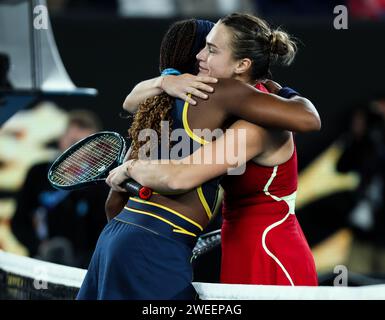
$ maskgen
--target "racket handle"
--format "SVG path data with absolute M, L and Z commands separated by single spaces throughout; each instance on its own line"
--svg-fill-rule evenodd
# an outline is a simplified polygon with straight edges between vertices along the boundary
M 133 195 L 138 196 L 142 199 L 144 200 L 148 200 L 152 195 L 152 191 L 150 188 L 142 186 L 139 183 L 132 179 L 130 179 L 124 185 L 126 190 Z

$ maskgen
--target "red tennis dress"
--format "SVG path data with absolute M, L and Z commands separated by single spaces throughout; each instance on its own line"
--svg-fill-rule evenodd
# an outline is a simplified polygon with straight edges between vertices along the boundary
M 295 148 L 293 154 L 287 162 L 273 167 L 265 167 L 250 161 L 246 164 L 246 172 L 242 175 L 225 176 L 222 185 L 225 191 L 225 195 L 223 207 L 221 281 L 221 283 L 273 285 L 297 285 L 314 286 L 318 285 L 316 269 L 313 256 L 295 214 L 295 199 L 297 187 L 297 156 Z

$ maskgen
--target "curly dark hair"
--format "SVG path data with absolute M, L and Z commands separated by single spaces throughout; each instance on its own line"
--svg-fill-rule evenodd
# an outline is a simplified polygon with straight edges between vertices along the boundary
M 189 19 L 187 20 L 179 21 L 170 26 L 162 41 L 160 51 L 160 60 L 159 69 L 161 71 L 167 68 L 174 68 L 183 73 L 194 73 L 196 66 L 195 52 L 192 52 L 194 45 L 196 30 L 196 19 Z M 174 99 L 165 93 L 159 95 L 148 99 L 139 105 L 138 111 L 135 115 L 131 128 L 128 131 L 129 136 L 132 140 L 131 149 L 131 158 L 138 158 L 139 149 L 148 141 L 139 141 L 138 137 L 141 130 L 149 128 L 155 130 L 158 135 L 158 141 L 160 144 L 161 132 L 161 121 L 169 121 L 169 134 L 171 134 L 172 126 L 172 121 L 170 112 L 174 103 Z

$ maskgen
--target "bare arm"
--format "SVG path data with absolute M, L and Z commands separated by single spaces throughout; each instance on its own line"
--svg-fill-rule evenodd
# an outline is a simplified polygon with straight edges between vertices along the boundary
M 182 192 L 193 188 L 215 177 L 225 174 L 230 169 L 238 167 L 262 152 L 265 147 L 265 130 L 250 123 L 243 120 L 237 120 L 229 129 L 235 130 L 229 130 L 214 142 L 206 144 L 189 156 L 180 160 L 172 160 L 167 164 L 162 164 L 160 160 L 146 161 L 148 160 L 130 160 L 119 167 L 107 179 L 112 188 L 118 187 L 126 178 L 131 177 L 142 185 L 147 186 L 161 193 L 174 192 Z M 238 157 L 239 161 L 235 162 L 227 156 L 228 152 L 235 155 L 246 155 L 243 157 Z M 229 146 L 232 150 L 226 150 Z M 244 129 L 243 133 L 239 129 Z
M 105 204 L 105 210 L 107 218 L 108 222 L 109 221 L 114 218 L 114 217 L 120 213 L 126 204 L 129 198 L 129 194 L 126 192 L 121 192 L 115 191 L 111 188 L 106 201 Z
M 200 77 L 189 74 L 182 74 L 184 75 L 177 76 L 173 75 L 161 76 L 138 83 L 126 98 L 123 104 L 123 108 L 130 113 L 134 113 L 137 109 L 140 103 L 145 101 L 146 99 L 160 94 L 164 91 L 171 96 L 182 99 L 192 104 L 196 104 L 196 101 L 187 94 L 189 93 L 195 96 L 204 99 L 208 98 L 206 94 L 202 91 L 210 92 L 214 89 L 205 83 L 216 83 L 218 79 L 210 77 Z
M 211 95 L 208 101 L 201 100 L 199 103 L 210 103 L 210 100 L 217 99 L 216 104 L 223 108 L 226 115 L 226 117 L 235 116 L 264 127 L 272 127 L 297 132 L 319 131 L 321 127 L 320 117 L 316 109 L 310 100 L 299 96 L 295 96 L 290 99 L 285 99 L 273 94 L 264 93 L 249 85 L 233 79 L 220 79 L 218 84 L 214 85 L 215 93 Z
M 158 95 L 163 92 L 161 85 L 162 77 L 158 77 L 143 81 L 137 84 L 125 99 L 123 104 L 123 108 L 127 111 L 131 113 L 135 113 L 140 103 L 144 101 L 148 98 Z
M 112 219 L 118 214 L 119 214 L 124 207 L 128 200 L 129 196 L 130 195 L 126 192 L 122 192 L 116 191 L 111 188 L 106 201 L 105 204 L 105 210 L 107 218 L 108 221 Z M 129 158 L 131 153 L 131 147 L 127 152 L 123 161 L 124 162 L 128 161 Z

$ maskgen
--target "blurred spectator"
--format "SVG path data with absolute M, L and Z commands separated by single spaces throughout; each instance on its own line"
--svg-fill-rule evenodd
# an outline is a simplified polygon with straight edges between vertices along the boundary
M 266 16 L 307 16 L 311 17 L 318 16 L 332 16 L 334 7 L 338 5 L 346 5 L 350 16 L 354 18 L 375 19 L 385 18 L 385 0 L 309 0 L 213 0 L 116 0 L 46 0 L 50 14 L 65 11 L 107 12 L 114 13 L 118 13 L 122 16 L 133 17 L 171 17 L 180 16 L 191 17 L 196 16 L 205 17 L 219 17 L 234 12 L 242 12 L 257 13 Z
M 233 12 L 244 12 L 253 13 L 255 10 L 254 4 L 252 0 L 191 0 L 187 1 L 181 0 L 175 0 L 175 1 L 179 15 L 188 17 L 195 16 L 218 17 L 226 15 Z
M 183 16 L 187 17 L 200 16 L 218 17 L 237 11 L 253 13 L 254 9 L 254 5 L 252 0 L 143 0 L 139 1 L 135 0 L 118 0 L 119 6 L 119 13 L 123 16 L 141 16 L 164 17 Z
M 12 86 L 11 85 L 8 79 L 8 73 L 10 66 L 9 56 L 0 52 L 0 90 L 11 89 Z
M 59 190 L 52 188 L 47 179 L 47 175 L 51 162 L 34 165 L 28 172 L 25 183 L 17 196 L 17 207 L 11 223 L 12 230 L 18 240 L 28 249 L 30 256 L 52 262 L 78 267 L 86 268 L 88 264 L 100 232 L 107 222 L 104 210 L 104 203 L 109 189 L 104 184 L 80 190 L 72 191 Z M 83 110 L 69 112 L 68 128 L 59 141 L 59 148 L 61 152 L 86 136 L 101 130 L 100 121 L 93 112 Z
M 47 0 L 48 7 L 50 12 L 55 13 L 66 10 L 74 11 L 85 10 L 89 12 L 95 11 L 110 12 L 118 12 L 120 16 L 133 17 L 168 17 L 183 16 L 190 17 L 194 16 L 219 17 L 236 11 L 253 13 L 255 10 L 255 0 L 139 0 L 51 0 Z
M 365 19 L 371 19 L 375 20 L 380 19 L 385 19 L 385 0 L 347 0 L 349 13 L 352 17 L 356 18 Z
M 341 1 L 335 0 L 276 0 L 255 0 L 256 7 L 261 14 L 273 16 L 307 16 L 311 17 L 318 16 L 332 16 L 334 7 L 338 5 L 343 5 L 347 6 L 349 15 L 354 18 L 375 19 L 385 18 L 385 0 L 345 0 Z
M 385 98 L 374 99 L 367 107 L 357 108 L 353 115 L 350 132 L 346 140 L 345 149 L 337 164 L 337 170 L 343 172 L 354 171 L 358 173 L 361 179 L 360 184 L 355 193 L 355 206 L 349 215 L 349 223 L 353 232 L 353 243 L 348 263 L 348 267 L 350 271 L 368 274 L 385 274 L 385 165 Z
M 338 5 L 345 5 L 346 1 L 332 0 L 255 0 L 256 5 L 259 13 L 265 16 L 308 16 L 312 17 L 317 16 L 332 16 L 334 7 Z
M 152 17 L 169 17 L 174 16 L 177 14 L 175 5 L 174 0 L 143 0 L 139 1 L 135 0 L 118 0 L 119 8 L 119 14 L 122 16 L 128 16 L 132 17 L 134 16 L 145 17 L 149 16 Z

